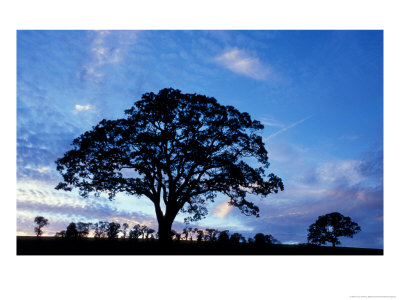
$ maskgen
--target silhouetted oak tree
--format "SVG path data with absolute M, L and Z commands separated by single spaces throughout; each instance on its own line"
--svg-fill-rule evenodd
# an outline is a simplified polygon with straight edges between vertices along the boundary
M 258 121 L 252 120 L 248 113 L 241 113 L 233 107 L 221 105 L 213 98 L 195 94 L 185 94 L 173 89 L 162 89 L 158 94 L 147 93 L 129 109 L 125 111 L 126 117 L 118 120 L 103 120 L 91 130 L 86 132 L 73 141 L 73 149 L 56 161 L 57 169 L 63 177 L 63 181 L 57 185 L 56 189 L 69 191 L 74 187 L 79 189 L 81 196 L 87 197 L 92 191 L 97 197 L 101 193 L 107 193 L 111 201 L 118 192 L 124 192 L 130 195 L 145 196 L 153 202 L 159 226 L 159 240 L 169 240 L 172 224 L 176 216 L 181 211 L 189 214 L 187 221 L 198 220 L 208 214 L 204 203 L 214 200 L 217 193 L 222 193 L 229 197 L 229 204 L 238 208 L 246 215 L 259 215 L 259 207 L 245 199 L 247 194 L 254 194 L 264 197 L 283 188 L 282 180 L 273 174 L 264 174 L 269 165 L 267 152 L 261 137 L 258 133 L 264 126 Z M 249 164 L 249 158 L 253 158 L 253 163 Z
M 341 243 L 337 238 L 343 236 L 352 238 L 354 234 L 358 233 L 361 229 L 357 223 L 352 221 L 350 217 L 345 217 L 341 214 L 337 212 L 332 213 L 328 214 L 318 217 L 317 221 L 309 226 L 308 233 L 308 242 L 314 244 L 323 245 L 327 242 L 332 243 L 332 248 Z
M 37 216 L 36 218 L 35 216 L 34 222 L 38 225 L 34 228 L 35 234 L 36 232 L 37 237 L 41 236 L 43 232 L 42 229 L 45 226 L 49 225 L 48 219 L 47 219 L 42 216 Z

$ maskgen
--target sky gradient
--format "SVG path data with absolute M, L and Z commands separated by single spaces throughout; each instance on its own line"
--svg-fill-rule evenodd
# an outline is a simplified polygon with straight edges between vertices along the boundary
M 69 222 L 89 221 L 94 222 L 103 220 L 145 224 L 157 229 L 153 205 L 146 197 L 134 198 L 120 194 L 112 203 L 106 197 L 82 199 L 76 192 L 57 191 L 53 189 L 61 179 L 55 168 L 54 161 L 69 150 L 72 140 L 102 120 L 120 118 L 144 92 L 155 92 L 166 87 L 176 88 L 185 93 L 196 93 L 214 97 L 222 104 L 234 106 L 241 111 L 245 111 L 265 125 L 263 136 L 270 159 L 270 171 L 282 178 L 286 190 L 261 201 L 255 197 L 248 198 L 260 206 L 260 218 L 243 216 L 237 209 L 225 205 L 227 199 L 221 196 L 209 208 L 209 216 L 191 227 L 227 229 L 252 237 L 257 232 L 271 234 L 283 243 L 306 243 L 307 227 L 321 215 L 335 211 L 351 217 L 363 230 L 352 239 L 341 238 L 343 246 L 383 248 L 383 31 L 17 31 L 17 235 L 33 235 L 34 217 L 41 214 L 50 220 L 50 225 L 44 228 L 45 235 L 51 235 L 67 226 Z M 179 231 L 183 228 L 183 215 L 178 215 L 173 227 Z

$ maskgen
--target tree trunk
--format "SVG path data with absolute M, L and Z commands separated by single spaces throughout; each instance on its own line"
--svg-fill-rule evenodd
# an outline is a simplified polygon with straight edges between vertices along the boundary
M 170 204 L 166 209 L 165 215 L 164 216 L 162 212 L 160 206 L 157 201 L 156 203 L 155 201 L 155 208 L 158 224 L 159 225 L 158 229 L 159 241 L 162 243 L 167 243 L 171 242 L 172 239 L 171 232 L 173 222 L 178 212 L 178 208 L 177 207 Z M 170 201 L 172 201 L 171 198 Z
M 162 243 L 168 243 L 170 242 L 172 238 L 171 236 L 171 232 L 173 220 L 167 219 L 168 218 L 163 218 L 163 220 L 159 220 L 159 227 L 158 231 L 159 237 L 159 241 Z
M 332 247 L 335 247 L 335 241 L 332 241 Z

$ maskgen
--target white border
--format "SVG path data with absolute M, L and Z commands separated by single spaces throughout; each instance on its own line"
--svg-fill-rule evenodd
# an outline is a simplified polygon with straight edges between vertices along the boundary
M 393 1 L 270 1 L 176 1 L 141 1 L 137 4 L 130 1 L 14 1 L 1 4 L 1 71 L 2 95 L 1 126 L 2 130 L 1 181 L 4 190 L 1 213 L 7 235 L 1 247 L 1 299 L 106 299 L 127 297 L 138 299 L 202 299 L 206 298 L 241 299 L 351 299 L 350 296 L 400 296 L 397 282 L 399 245 L 398 228 L 399 196 L 396 188 L 399 166 L 398 126 L 399 78 L 399 35 L 398 9 Z M 16 29 L 384 29 L 385 89 L 384 115 L 385 119 L 385 187 L 384 193 L 385 214 L 384 219 L 385 240 L 383 257 L 202 257 L 16 257 L 15 250 L 15 223 L 15 133 Z

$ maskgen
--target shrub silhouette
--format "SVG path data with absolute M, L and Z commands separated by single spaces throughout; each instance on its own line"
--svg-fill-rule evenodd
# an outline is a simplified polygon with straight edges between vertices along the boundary
M 86 197 L 93 192 L 96 197 L 105 191 L 112 200 L 118 192 L 124 192 L 130 195 L 145 195 L 154 205 L 158 224 L 159 240 L 168 242 L 171 238 L 171 228 L 176 216 L 180 212 L 190 214 L 186 221 L 197 221 L 207 215 L 206 202 L 213 201 L 219 192 L 230 198 L 229 203 L 246 215 L 259 216 L 259 208 L 253 203 L 247 200 L 247 195 L 252 194 L 264 197 L 284 189 L 282 180 L 274 174 L 264 175 L 269 166 L 268 155 L 262 137 L 259 133 L 264 127 L 259 121 L 252 120 L 249 114 L 240 112 L 232 106 L 223 106 L 213 98 L 195 94 L 184 94 L 172 88 L 160 90 L 158 94 L 147 93 L 129 109 L 125 111 L 126 117 L 118 120 L 103 120 L 91 130 L 84 133 L 73 141 L 73 149 L 56 161 L 57 169 L 64 179 L 55 188 L 67 191 L 77 188 L 81 196 Z M 250 156 L 258 162 L 258 167 L 254 167 L 245 161 Z M 133 177 L 127 177 L 125 170 L 132 170 Z M 166 210 L 161 209 L 163 201 Z

